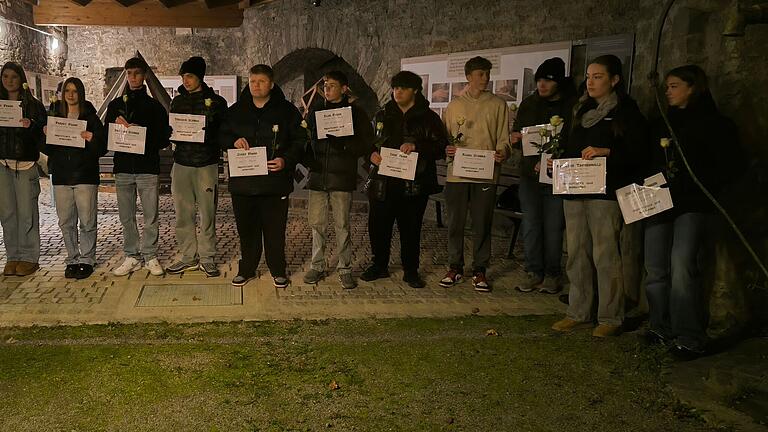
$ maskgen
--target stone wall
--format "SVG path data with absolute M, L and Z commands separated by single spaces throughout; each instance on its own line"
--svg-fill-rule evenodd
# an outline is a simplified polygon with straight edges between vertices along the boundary
M 66 42 L 67 34 L 65 29 L 46 27 L 39 27 L 40 30 L 57 35 L 60 41 L 59 46 L 54 52 L 51 48 L 51 37 L 35 31 L 0 19 L 0 62 L 14 61 L 21 64 L 28 71 L 54 75 L 61 75 L 64 69 L 67 53 L 67 46 Z M 0 16 L 6 20 L 11 21 L 33 27 L 32 12 L 31 4 L 18 0 L 0 0 Z

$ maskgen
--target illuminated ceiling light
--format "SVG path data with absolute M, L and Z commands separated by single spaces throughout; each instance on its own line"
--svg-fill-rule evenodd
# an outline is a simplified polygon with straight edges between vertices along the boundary
M 54 37 L 51 42 L 51 49 L 52 51 L 56 51 L 57 50 L 59 46 L 59 42 L 57 38 Z

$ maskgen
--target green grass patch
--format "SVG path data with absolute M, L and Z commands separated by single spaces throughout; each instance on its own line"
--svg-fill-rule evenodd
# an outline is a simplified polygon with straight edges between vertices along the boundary
M 559 336 L 548 329 L 553 317 L 472 317 L 461 319 L 425 319 L 220 323 L 189 325 L 152 324 L 0 329 L 0 430 L 25 431 L 55 430 L 206 431 L 313 431 L 317 430 L 370 431 L 504 431 L 521 430 L 544 431 L 665 431 L 707 430 L 704 424 L 676 403 L 661 380 L 666 357 L 657 350 L 643 346 L 632 335 L 600 341 L 585 332 Z M 492 328 L 499 336 L 487 336 Z

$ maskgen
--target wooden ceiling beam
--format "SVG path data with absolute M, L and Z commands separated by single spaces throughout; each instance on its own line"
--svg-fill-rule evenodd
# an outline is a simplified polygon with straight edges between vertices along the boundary
M 92 0 L 69 0 L 79 5 L 80 6 L 84 6 L 88 5 L 91 1 Z M 39 6 L 39 5 L 40 4 L 36 5 Z
M 170 8 L 178 6 L 184 4 L 193 2 L 198 0 L 159 0 L 166 8 Z
M 134 5 L 138 3 L 143 0 L 114 0 L 116 1 L 122 5 L 126 7 L 129 7 Z
M 240 3 L 240 0 L 204 0 L 205 3 L 207 7 L 211 9 Z
M 143 1 L 130 7 L 125 7 L 113 0 L 93 0 L 85 6 L 78 6 L 72 3 L 59 0 L 39 0 L 40 4 L 33 9 L 34 24 L 39 25 L 52 25 L 75 26 L 85 25 L 147 27 L 173 27 L 206 28 L 238 27 L 242 24 L 243 12 L 236 2 L 231 4 L 209 9 L 204 2 L 196 1 L 180 4 L 174 7 L 167 7 L 159 1 Z

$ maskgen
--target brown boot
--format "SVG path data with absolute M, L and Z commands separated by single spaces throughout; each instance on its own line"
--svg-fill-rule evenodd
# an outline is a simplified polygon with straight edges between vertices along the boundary
M 604 338 L 613 336 L 617 336 L 621 334 L 621 326 L 615 325 L 611 325 L 599 324 L 593 331 L 592 335 L 595 337 Z
M 32 274 L 39 269 L 39 264 L 30 262 L 20 261 L 16 268 L 16 276 L 27 276 Z
M 581 322 L 573 320 L 569 318 L 565 318 L 553 324 L 551 328 L 554 330 L 562 332 L 570 332 L 574 330 L 586 328 L 592 328 L 592 322 Z
M 16 269 L 19 263 L 18 261 L 8 261 L 5 266 L 4 268 L 3 275 L 6 276 L 12 276 L 16 275 Z

